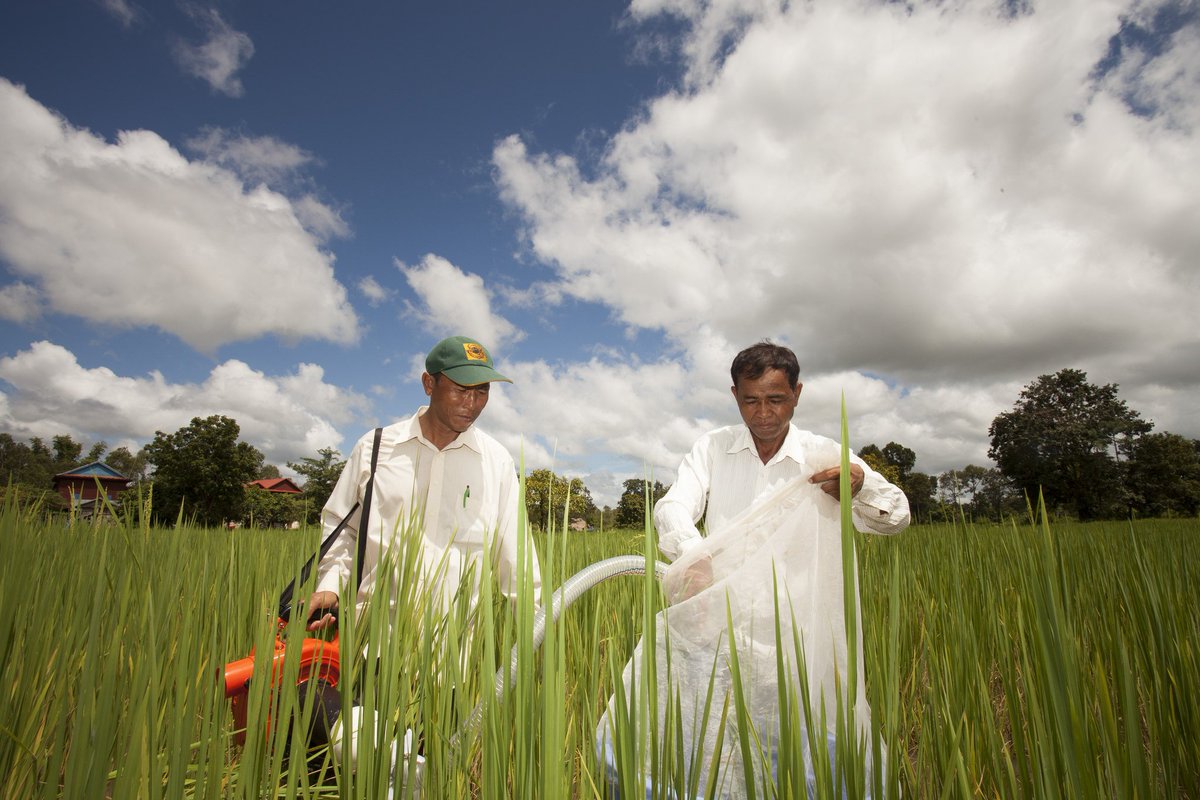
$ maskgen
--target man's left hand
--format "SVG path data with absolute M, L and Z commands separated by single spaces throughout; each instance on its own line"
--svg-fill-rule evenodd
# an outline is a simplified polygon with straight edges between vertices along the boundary
M 821 489 L 835 499 L 840 499 L 840 466 L 836 466 L 816 473 L 809 479 L 812 484 L 819 484 Z M 858 464 L 850 463 L 850 474 L 851 496 L 857 495 L 863 484 L 865 475 L 863 470 Z

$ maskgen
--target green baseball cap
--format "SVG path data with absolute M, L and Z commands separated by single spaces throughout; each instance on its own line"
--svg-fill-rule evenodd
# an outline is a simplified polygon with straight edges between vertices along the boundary
M 472 338 L 463 336 L 455 336 L 444 339 L 434 346 L 427 356 L 425 363 L 426 371 L 431 375 L 443 374 L 456 383 L 463 386 L 473 386 L 496 381 L 513 382 L 508 378 L 495 371 L 490 353 L 484 346 Z

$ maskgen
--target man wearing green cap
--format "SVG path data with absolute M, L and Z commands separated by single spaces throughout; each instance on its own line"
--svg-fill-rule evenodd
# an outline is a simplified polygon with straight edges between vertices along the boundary
M 428 354 L 421 380 L 429 402 L 412 416 L 383 428 L 367 526 L 364 562 L 356 606 L 361 613 L 376 583 L 375 565 L 397 531 L 404 532 L 414 519 L 420 527 L 421 556 L 428 573 L 440 575 L 435 589 L 445 602 L 480 555 L 488 552 L 502 592 L 514 598 L 517 586 L 519 482 L 514 462 L 505 447 L 473 425 L 488 402 L 491 382 L 510 380 L 497 372 L 487 348 L 474 339 L 458 335 L 439 342 Z M 338 591 L 354 574 L 361 510 L 370 473 L 375 434 L 371 431 L 358 441 L 322 513 L 326 536 L 345 519 L 347 526 L 319 564 L 317 589 L 309 600 L 310 631 L 333 623 L 333 617 L 328 612 L 313 620 L 317 610 L 336 608 Z M 536 593 L 541 581 L 532 541 L 526 540 L 526 550 L 532 558 L 532 583 Z

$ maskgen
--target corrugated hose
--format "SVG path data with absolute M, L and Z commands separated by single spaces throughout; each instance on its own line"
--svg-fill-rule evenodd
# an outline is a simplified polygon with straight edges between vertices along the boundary
M 547 616 L 551 616 L 556 622 L 564 610 L 572 605 L 589 590 L 607 580 L 621 576 L 646 574 L 648 561 L 644 556 L 625 555 L 609 558 L 589 565 L 570 577 L 555 592 L 549 612 L 545 607 L 538 610 L 533 621 L 533 635 L 532 650 L 540 649 L 546 634 Z M 499 700 L 503 698 L 506 688 L 516 683 L 519 655 L 519 643 L 512 648 L 508 668 L 500 667 L 495 674 L 494 683 L 495 698 Z M 451 750 L 457 750 L 462 737 L 477 729 L 482 719 L 484 700 L 475 706 L 470 716 L 452 739 L 450 744 Z M 660 561 L 652 561 L 655 578 L 661 581 L 668 565 Z

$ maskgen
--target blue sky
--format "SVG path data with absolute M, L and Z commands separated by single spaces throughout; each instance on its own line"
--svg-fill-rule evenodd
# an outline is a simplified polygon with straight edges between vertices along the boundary
M 51 0 L 6 4 L 0 18 L 0 428 L 20 438 L 68 432 L 83 440 L 136 446 L 201 414 L 225 413 L 242 423 L 244 437 L 279 465 L 332 445 L 346 451 L 362 431 L 416 409 L 420 356 L 441 336 L 462 331 L 485 340 L 515 384 L 498 391 L 480 424 L 535 465 L 583 476 L 599 500 L 613 502 L 621 481 L 648 468 L 666 479 L 699 433 L 737 418 L 728 394 L 727 364 L 738 349 L 766 336 L 795 347 L 806 383 L 797 422 L 833 434 L 840 395 L 846 393 L 854 446 L 895 440 L 913 448 L 925 472 L 986 461 L 987 426 L 1035 376 L 1071 365 L 1109 383 L 1160 429 L 1200 437 L 1198 306 L 1200 41 L 1195 4 L 1121 1 L 1006 4 L 687 2 L 361 4 Z

